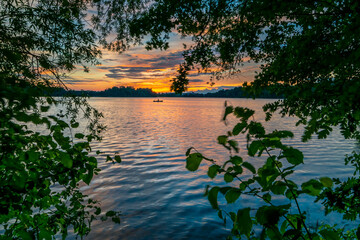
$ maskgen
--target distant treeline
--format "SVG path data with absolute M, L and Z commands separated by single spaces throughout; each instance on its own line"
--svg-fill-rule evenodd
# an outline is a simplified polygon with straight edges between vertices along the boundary
M 151 90 L 153 89 L 145 88 L 140 88 L 136 89 L 132 87 L 127 87 L 122 86 L 118 87 L 114 87 L 107 89 L 103 91 L 87 91 L 79 90 L 81 91 L 73 90 L 68 91 L 61 88 L 55 89 L 52 93 L 53 96 L 64 96 L 69 94 L 78 96 L 83 95 L 91 97 L 194 97 L 217 98 L 250 98 L 253 96 L 248 93 L 241 87 L 236 87 L 232 89 L 226 90 L 221 90 L 217 92 L 213 93 L 208 93 L 204 94 L 198 93 L 183 93 L 182 95 L 173 93 L 156 93 Z M 267 90 L 263 90 L 260 94 L 255 97 L 262 98 L 282 98 L 274 94 Z
M 51 94 L 54 96 L 64 96 L 69 94 L 73 95 L 77 95 L 79 96 L 84 95 L 92 97 L 156 97 L 158 94 L 152 91 L 152 89 L 144 88 L 140 88 L 136 89 L 132 87 L 127 87 L 121 86 L 119 87 L 115 87 L 107 89 L 103 91 L 94 91 L 74 90 L 66 91 L 65 89 L 59 88 L 61 89 L 57 89 Z
M 251 95 L 247 92 L 241 87 L 235 87 L 235 88 L 227 90 L 221 90 L 217 92 L 213 93 L 199 94 L 201 93 L 185 93 L 181 95 L 173 93 L 161 93 L 157 95 L 160 97 L 195 97 L 216 98 L 250 98 L 254 97 Z M 263 90 L 260 94 L 256 95 L 257 98 L 283 98 L 280 96 L 276 96 L 278 95 L 274 94 L 267 90 Z

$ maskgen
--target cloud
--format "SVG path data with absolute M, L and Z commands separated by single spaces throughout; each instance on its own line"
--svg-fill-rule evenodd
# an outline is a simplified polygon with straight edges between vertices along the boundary
M 200 79 L 189 79 L 189 82 L 194 83 L 199 83 L 202 82 L 200 83 L 205 82 L 204 80 Z
M 101 59 L 102 61 L 106 63 L 111 62 L 119 62 L 119 59 L 113 58 L 110 58 L 106 59 Z
M 122 54 L 124 64 L 112 66 L 111 65 L 112 62 L 119 62 L 120 60 L 115 58 L 111 53 L 107 53 L 107 58 L 103 61 L 105 65 L 96 67 L 96 70 L 104 72 L 105 77 L 118 80 L 126 78 L 127 79 L 152 79 L 167 78 L 174 77 L 179 64 L 183 61 L 182 51 L 175 51 L 171 52 L 158 52 L 157 54 L 151 53 L 143 53 L 145 52 L 137 53 L 131 53 Z
M 133 64 L 141 65 L 145 65 L 154 68 L 171 68 L 175 67 L 180 64 L 183 60 L 182 51 L 174 51 L 176 52 L 164 53 L 160 55 L 148 54 L 127 54 L 127 61 L 131 62 Z
M 149 67 L 136 67 L 120 66 L 117 66 L 113 67 L 99 67 L 99 69 L 106 70 L 111 73 L 109 73 L 105 74 L 106 77 L 116 79 L 128 78 L 132 78 L 136 79 L 145 78 L 144 73 L 150 70 L 153 70 L 153 68 Z
M 147 61 L 149 62 L 151 66 L 158 68 L 167 68 L 174 67 L 178 65 L 183 62 L 183 60 L 182 51 L 177 51 L 160 57 L 156 57 L 152 59 L 148 59 Z
M 105 80 L 93 79 L 87 78 L 75 79 L 71 77 L 67 77 L 66 79 L 63 79 L 63 82 L 66 84 L 76 84 L 81 83 L 79 84 L 89 83 L 93 83 L 106 82 L 110 82 L 109 80 Z

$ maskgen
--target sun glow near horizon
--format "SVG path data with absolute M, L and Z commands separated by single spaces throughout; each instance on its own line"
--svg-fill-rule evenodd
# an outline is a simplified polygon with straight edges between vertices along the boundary
M 178 67 L 184 60 L 182 55 L 183 51 L 182 46 L 183 39 L 181 39 L 177 36 L 171 37 L 170 49 L 166 51 L 158 51 L 160 50 L 148 51 L 141 46 L 132 48 L 121 54 L 102 49 L 102 57 L 100 60 L 100 65 L 94 66 L 89 66 L 89 73 L 83 71 L 80 65 L 76 71 L 70 73 L 64 81 L 69 88 L 75 90 L 81 90 L 102 91 L 109 88 L 123 86 L 127 86 L 137 88 L 148 88 L 157 93 L 170 92 L 171 80 L 176 77 Z M 189 80 L 188 91 L 194 91 L 218 88 L 225 86 L 231 86 L 233 87 L 240 86 L 246 81 L 248 82 L 254 79 L 255 72 L 259 67 L 254 63 L 246 63 L 241 69 L 241 74 L 216 81 L 214 87 L 209 84 L 211 75 L 207 73 L 199 73 L 195 70 L 192 70 L 189 75 Z

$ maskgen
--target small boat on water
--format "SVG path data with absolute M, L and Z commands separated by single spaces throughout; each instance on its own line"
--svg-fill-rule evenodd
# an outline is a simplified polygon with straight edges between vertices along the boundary
M 163 102 L 163 100 L 158 99 L 156 100 L 156 99 L 152 101 L 154 102 Z

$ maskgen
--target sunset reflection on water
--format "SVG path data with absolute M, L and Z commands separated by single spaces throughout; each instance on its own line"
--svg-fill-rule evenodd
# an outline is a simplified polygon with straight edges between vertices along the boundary
M 190 172 L 185 169 L 185 151 L 192 146 L 204 155 L 220 162 L 228 160 L 229 154 L 226 149 L 217 144 L 217 136 L 224 134 L 233 127 L 232 120 L 227 126 L 221 121 L 224 109 L 225 99 L 193 98 L 164 98 L 164 102 L 153 102 L 151 98 L 91 98 L 90 103 L 105 114 L 104 122 L 108 128 L 101 143 L 94 144 L 93 151 L 99 150 L 111 155 L 117 152 L 121 155 L 123 162 L 115 165 L 106 163 L 102 158 L 99 165 L 102 170 L 93 180 L 90 187 L 83 187 L 85 193 L 102 202 L 103 210 L 120 210 L 123 214 L 120 226 L 110 223 L 96 222 L 88 239 L 206 239 L 210 236 L 214 239 L 223 239 L 229 232 L 203 195 L 205 186 L 213 183 L 206 175 L 208 163 L 203 163 L 198 171 Z M 315 140 L 305 143 L 300 142 L 302 127 L 295 128 L 295 118 L 281 118 L 275 115 L 273 120 L 264 124 L 268 129 L 289 130 L 294 132 L 296 138 L 285 141 L 305 154 L 305 164 L 300 166 L 293 180 L 299 182 L 318 176 L 345 177 L 353 171 L 343 166 L 343 155 L 352 151 L 355 147 L 353 142 L 344 140 L 336 131 L 328 140 Z M 264 117 L 261 108 L 268 100 L 229 99 L 229 104 L 256 109 L 255 120 L 263 121 Z M 308 199 L 300 199 L 305 210 L 311 210 L 311 217 L 316 220 L 322 217 L 321 210 Z M 241 149 L 239 155 L 259 167 L 262 160 L 247 157 L 245 136 L 238 135 L 238 139 Z M 244 205 L 256 208 L 257 201 L 244 197 L 228 208 Z M 222 184 L 223 180 L 217 176 L 214 183 Z

